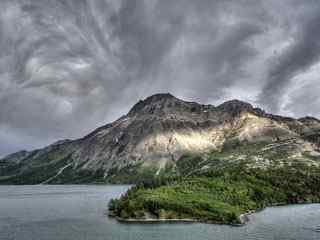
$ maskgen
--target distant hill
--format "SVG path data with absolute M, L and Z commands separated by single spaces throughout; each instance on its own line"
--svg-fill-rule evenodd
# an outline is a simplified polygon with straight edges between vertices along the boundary
M 6 156 L 0 160 L 0 184 L 34 184 L 45 183 L 49 184 L 110 182 L 111 183 L 135 183 L 156 177 L 185 176 L 197 173 L 205 173 L 222 165 L 242 162 L 248 169 L 273 169 L 294 164 L 298 162 L 310 166 L 318 167 L 320 163 L 320 121 L 312 117 L 297 119 L 269 114 L 258 108 L 254 108 L 251 104 L 237 100 L 228 101 L 218 106 L 208 105 L 184 101 L 169 94 L 157 94 L 140 101 L 132 107 L 128 114 L 111 123 L 101 127 L 80 139 L 59 141 L 42 149 L 31 151 L 23 151 Z

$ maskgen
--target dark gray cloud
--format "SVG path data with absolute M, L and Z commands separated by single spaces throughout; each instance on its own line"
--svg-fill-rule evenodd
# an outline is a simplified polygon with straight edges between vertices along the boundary
M 270 69 L 268 73 L 268 80 L 260 95 L 259 99 L 262 104 L 267 106 L 270 110 L 275 112 L 279 110 L 282 101 L 281 97 L 292 80 L 298 74 L 307 70 L 319 61 L 320 57 L 320 30 L 319 26 L 320 20 L 320 6 L 316 5 L 309 9 L 303 8 L 303 15 L 298 15 L 294 21 L 299 21 L 299 25 L 292 26 L 293 29 L 289 45 L 280 55 L 274 57 L 274 63 L 270 64 Z M 302 5 L 298 5 L 297 8 L 302 7 Z
M 40 0 L 1 0 L 0 8 L 0 156 L 20 149 L 39 147 L 61 138 L 72 138 L 79 137 L 100 125 L 115 119 L 125 112 L 138 100 L 156 92 L 171 92 L 179 97 L 214 104 L 230 98 L 240 98 L 257 103 L 270 110 L 295 116 L 306 114 L 319 116 L 319 108 L 315 106 L 304 112 L 304 106 L 310 106 L 309 100 L 315 102 L 319 100 L 316 90 L 318 68 L 316 68 L 320 54 L 318 23 L 320 19 L 320 2 L 291 0 L 280 1 L 230 0 L 201 0 L 197 1 L 181 0 Z
M 314 113 L 320 113 L 320 100 L 319 96 L 320 88 L 319 79 L 315 80 L 317 81 L 312 81 L 301 86 L 300 85 L 298 90 L 292 92 L 290 95 L 290 100 L 286 106 L 285 109 L 290 112 L 292 112 L 297 116 L 314 116 Z

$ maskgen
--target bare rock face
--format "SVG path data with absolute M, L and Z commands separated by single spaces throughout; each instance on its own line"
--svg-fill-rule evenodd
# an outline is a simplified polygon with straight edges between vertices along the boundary
M 154 176 L 164 172 L 168 174 L 179 174 L 178 161 L 187 154 L 202 154 L 215 151 L 220 153 L 228 143 L 236 141 L 239 145 L 263 143 L 271 149 L 284 149 L 284 146 L 288 146 L 292 155 L 301 156 L 306 152 L 311 153 L 316 157 L 319 152 L 320 121 L 314 118 L 308 117 L 301 119 L 286 118 L 265 113 L 262 109 L 254 108 L 251 104 L 235 100 L 226 102 L 218 106 L 206 105 L 181 100 L 169 94 L 156 94 L 138 102 L 132 108 L 127 115 L 123 116 L 114 122 L 101 127 L 81 139 L 60 141 L 43 149 L 9 155 L 0 161 L 0 183 L 56 183 L 108 181 L 115 179 L 119 182 L 133 182 L 141 176 L 148 174 Z

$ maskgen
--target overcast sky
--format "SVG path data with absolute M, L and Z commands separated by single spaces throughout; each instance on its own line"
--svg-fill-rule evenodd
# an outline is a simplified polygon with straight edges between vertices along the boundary
M 31 149 L 48 144 L 59 139 L 80 137 L 101 125 L 114 120 L 124 114 L 138 100 L 158 92 L 169 92 L 183 99 L 216 105 L 225 100 L 237 98 L 248 101 L 271 112 L 297 117 L 307 115 L 320 116 L 320 0 L 250 0 L 219 0 L 144 0 L 110 1 L 102 0 L 0 0 L 0 156 L 22 149 Z

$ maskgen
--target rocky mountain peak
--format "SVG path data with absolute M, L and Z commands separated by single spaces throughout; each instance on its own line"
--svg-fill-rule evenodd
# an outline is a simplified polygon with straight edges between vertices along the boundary
M 171 94 L 169 93 L 158 93 L 153 95 L 152 95 L 146 98 L 145 101 L 150 102 L 161 101 L 170 99 L 168 100 L 176 100 L 177 98 Z
M 310 122 L 320 123 L 320 120 L 314 117 L 308 116 L 305 117 L 297 119 L 301 122 L 307 123 Z
M 227 101 L 218 106 L 217 109 L 221 111 L 230 113 L 234 114 L 238 114 L 242 112 L 254 112 L 254 107 L 250 104 L 246 102 L 235 99 L 233 100 Z
M 235 116 L 243 112 L 249 112 L 261 115 L 263 114 L 262 109 L 260 114 L 259 109 L 255 108 L 250 104 L 246 102 L 235 99 L 233 100 L 227 101 L 217 107 L 210 105 L 205 105 L 199 104 L 195 102 L 188 102 L 177 98 L 169 93 L 159 93 L 146 98 L 147 99 L 141 100 L 136 104 L 135 104 L 128 114 L 129 117 L 136 116 L 149 115 L 151 114 L 160 116 L 168 114 L 185 114 L 192 113 L 213 112 L 217 112 L 216 111 L 230 114 L 231 116 Z
M 143 100 L 138 101 L 132 108 L 129 112 L 127 116 L 133 116 L 137 114 L 157 114 L 157 115 L 166 113 L 171 112 L 173 112 L 186 103 L 184 101 L 177 98 L 169 93 L 158 93 L 160 94 L 155 94 Z

